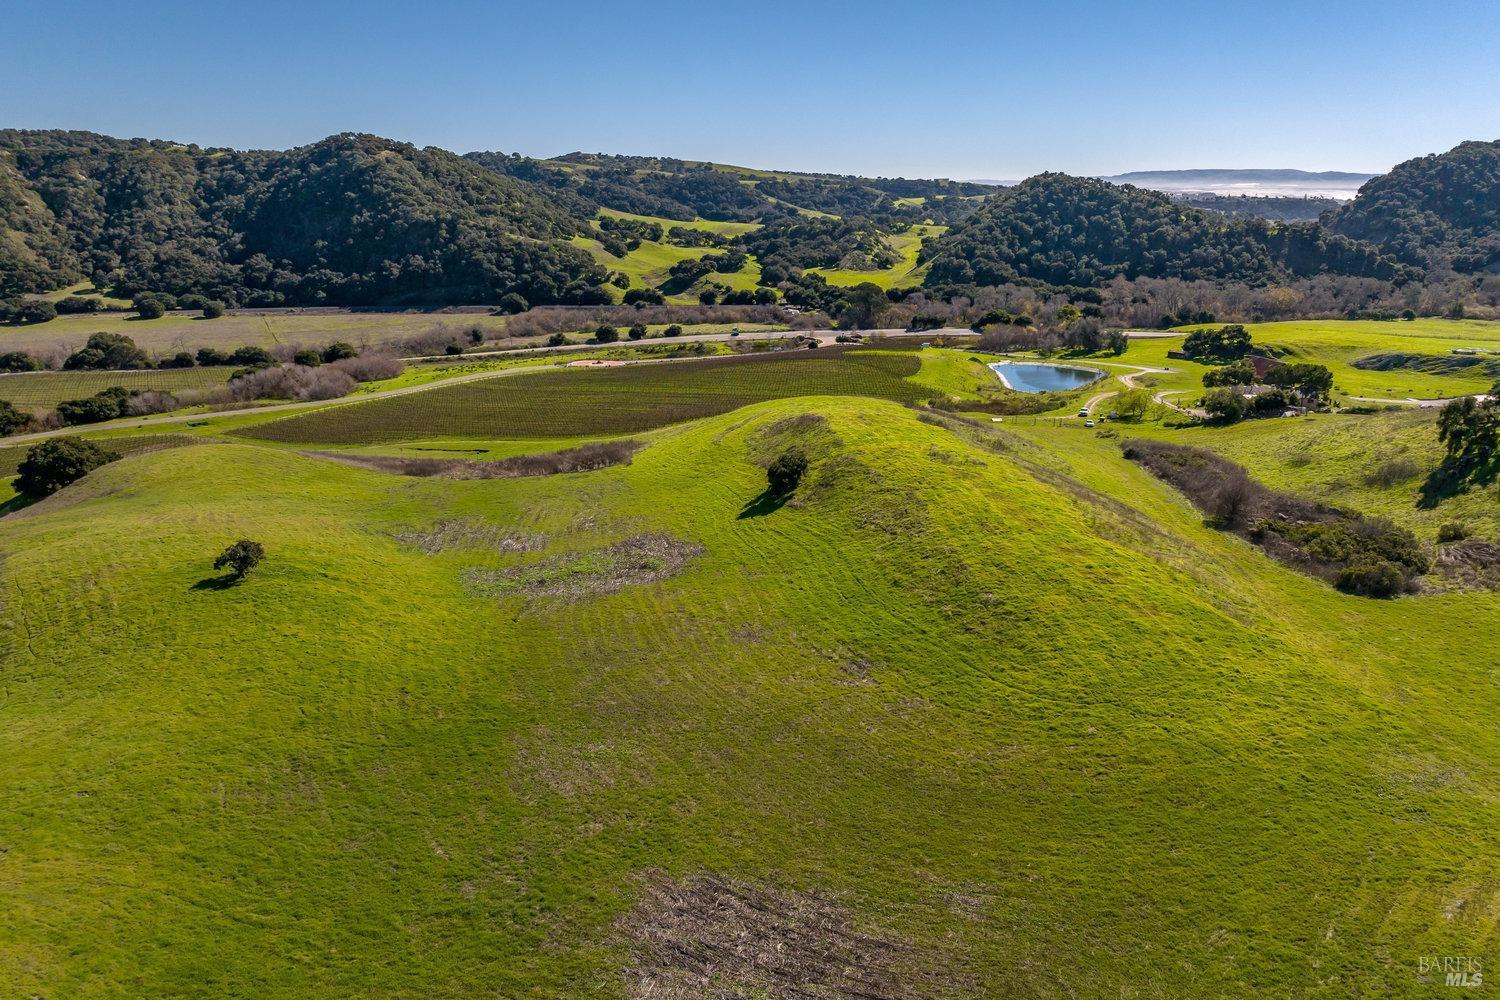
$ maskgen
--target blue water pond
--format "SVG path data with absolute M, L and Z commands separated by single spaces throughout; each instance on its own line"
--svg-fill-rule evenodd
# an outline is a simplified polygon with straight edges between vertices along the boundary
M 1103 377 L 1105 373 L 1094 369 L 1052 364 L 1013 362 L 998 362 L 988 365 L 1010 389 L 1027 393 L 1036 393 L 1073 390 L 1087 385 Z

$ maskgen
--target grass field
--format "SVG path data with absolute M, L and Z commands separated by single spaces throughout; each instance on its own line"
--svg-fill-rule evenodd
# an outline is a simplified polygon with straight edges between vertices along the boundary
M 132 299 L 112 297 L 99 292 L 95 289 L 91 282 L 85 281 L 45 294 L 31 296 L 29 297 L 55 302 L 76 295 L 83 298 L 97 298 L 106 306 L 115 308 L 126 309 L 134 308 Z
M 888 236 L 887 241 L 895 251 L 901 255 L 901 261 L 892 268 L 873 271 L 859 271 L 824 268 L 811 268 L 809 272 L 823 275 L 831 286 L 850 287 L 866 282 L 871 282 L 884 289 L 899 287 L 913 287 L 921 284 L 926 269 L 917 266 L 917 256 L 924 238 L 938 236 L 945 232 L 948 227 L 932 225 L 916 225 L 905 233 Z
M 1278 349 L 1286 361 L 1311 361 L 1328 366 L 1334 373 L 1336 395 L 1404 399 L 1409 397 L 1434 398 L 1483 392 L 1493 383 L 1494 379 L 1461 375 L 1439 375 L 1407 370 L 1373 371 L 1352 368 L 1351 361 L 1370 354 L 1393 351 L 1446 356 L 1455 347 L 1500 350 L 1500 323 L 1430 319 L 1388 322 L 1320 320 L 1246 325 L 1256 345 Z M 1165 353 L 1181 343 L 1171 339 L 1134 340 L 1122 361 L 1181 368 L 1187 377 L 1160 377 L 1160 386 L 1201 389 L 1201 374 L 1208 369 L 1195 363 L 1168 360 Z
M 1425 997 L 1441 991 L 1417 974 L 1418 955 L 1493 955 L 1500 940 L 1500 739 L 1492 722 L 1500 702 L 1485 651 L 1500 638 L 1500 595 L 1472 594 L 1379 602 L 1344 596 L 1207 527 L 1189 505 L 1088 431 L 951 431 L 889 401 L 804 396 L 654 431 L 631 464 L 580 475 L 465 482 L 384 475 L 244 442 L 130 457 L 0 524 L 4 697 L 0 699 L 1 978 L 16 995 L 619 996 L 698 953 L 734 973 L 741 940 L 691 880 L 706 875 L 757 891 L 793 935 L 773 964 L 795 969 L 849 947 L 830 926 L 890 944 L 847 963 L 899 983 L 892 995 L 1044 997 Z M 598 576 L 621 541 L 665 536 L 676 555 L 644 582 Z M 766 459 L 797 442 L 814 464 L 791 504 L 758 504 Z M 262 541 L 267 561 L 240 587 L 213 584 L 212 555 L 241 536 Z M 538 566 L 567 566 L 598 588 L 584 601 L 526 594 Z M 521 581 L 481 597 L 466 580 Z M 675 921 L 650 906 L 664 894 L 680 901 Z
M 568 437 L 591 434 L 631 433 L 736 409 L 754 402 L 782 397 L 830 394 L 860 394 L 910 402 L 932 396 L 932 390 L 911 379 L 922 365 L 911 353 L 824 350 L 810 357 L 808 351 L 712 358 L 671 364 L 567 371 L 547 370 L 501 380 L 472 382 L 411 395 L 339 406 L 273 421 L 235 432 L 247 437 L 289 443 L 362 444 L 433 436 L 491 438 L 520 437 Z
M 694 260 L 707 256 L 724 254 L 723 250 L 699 247 L 686 248 L 664 243 L 645 241 L 636 249 L 619 258 L 609 254 L 597 240 L 575 236 L 571 242 L 589 251 L 602 266 L 626 274 L 630 279 L 630 288 L 656 288 L 668 279 L 671 266 L 683 260 Z M 754 290 L 759 284 L 760 264 L 751 256 L 739 272 L 710 274 L 707 279 L 738 290 Z M 670 302 L 689 305 L 698 301 L 696 292 L 686 292 L 668 297 Z
M 136 455 L 172 447 L 201 443 L 205 439 L 189 434 L 153 434 L 134 433 L 122 435 L 91 435 L 90 439 L 123 455 Z M 4 482 L 0 482 L 0 500 L 8 500 L 14 496 L 8 477 L 14 476 L 30 448 L 29 444 L 0 447 L 0 478 L 4 478 Z
M 639 215 L 602 208 L 599 214 L 613 217 L 657 224 L 662 227 L 664 235 L 674 228 L 679 227 L 711 232 L 728 237 L 739 235 L 761 229 L 761 223 L 705 220 L 682 221 L 659 217 Z
M 86 397 L 113 386 L 136 390 L 152 390 L 172 393 L 224 384 L 236 369 L 232 367 L 195 368 L 133 371 L 71 371 L 0 374 L 0 400 L 9 401 L 18 408 L 36 412 L 54 407 L 58 402 Z
M 1225 428 L 1198 428 L 1174 431 L 1146 426 L 1145 433 L 1211 449 L 1247 467 L 1257 479 L 1271 486 L 1337 505 L 1386 516 L 1414 530 L 1422 538 L 1432 542 L 1443 523 L 1464 521 L 1476 535 L 1500 542 L 1500 488 L 1493 486 L 1457 495 L 1432 508 L 1419 507 L 1420 487 L 1444 453 L 1437 437 L 1437 411 L 1412 409 L 1366 415 L 1314 415 L 1294 421 L 1250 420 Z

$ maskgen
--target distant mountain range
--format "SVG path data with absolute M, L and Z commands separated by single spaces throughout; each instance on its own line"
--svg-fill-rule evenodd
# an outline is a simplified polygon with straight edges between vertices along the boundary
M 1222 194 L 1247 194 L 1297 197 L 1312 196 L 1353 199 L 1361 186 L 1377 175 L 1339 171 L 1311 172 L 1293 169 L 1187 169 L 1182 170 L 1138 171 L 1102 178 L 1113 183 L 1134 185 L 1168 193 L 1203 192 Z
M 1352 200 L 1360 187 L 1376 175 L 1365 173 L 1334 171 L 1313 172 L 1293 169 L 1208 169 L 1136 171 L 1098 178 L 1115 184 L 1127 184 L 1171 194 L 1202 193 L 1272 197 L 1316 197 Z M 1017 181 L 984 180 L 974 182 L 1010 186 Z

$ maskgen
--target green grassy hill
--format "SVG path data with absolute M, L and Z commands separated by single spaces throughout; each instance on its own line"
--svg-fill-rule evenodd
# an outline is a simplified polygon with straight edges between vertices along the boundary
M 631 464 L 584 474 L 472 482 L 386 475 L 255 443 L 208 443 L 128 458 L 0 523 L 0 786 L 0 979 L 19 995 L 651 995 L 701 995 L 710 985 L 775 996 L 793 973 L 835 986 L 853 969 L 890 996 L 1431 996 L 1418 955 L 1494 955 L 1499 917 L 1500 743 L 1494 677 L 1474 651 L 1495 646 L 1500 597 L 1475 593 L 1379 602 L 1342 595 L 1207 527 L 1183 499 L 1082 430 L 1028 438 L 870 399 L 808 397 L 769 402 L 649 432 Z M 792 503 L 766 503 L 762 463 L 795 442 L 814 460 Z M 262 541 L 268 560 L 239 587 L 213 583 L 212 555 L 241 536 Z M 750 969 L 743 955 L 769 919 L 788 948 Z M 682 978 L 717 962 L 716 984 Z
M 1487 352 L 1500 350 L 1500 327 L 1493 322 L 1420 319 L 1413 321 L 1314 320 L 1245 324 L 1257 348 L 1268 350 L 1286 362 L 1312 362 L 1327 366 L 1334 373 L 1334 399 L 1348 402 L 1350 397 L 1403 400 L 1410 398 L 1430 399 L 1485 392 L 1496 380 L 1478 368 L 1439 373 L 1413 368 L 1376 369 L 1358 366 L 1384 354 L 1400 354 L 1442 360 L 1451 359 L 1455 348 L 1482 351 L 1484 360 L 1494 360 Z M 1173 338 L 1133 339 L 1121 361 L 1139 365 L 1174 369 L 1170 374 L 1152 375 L 1146 382 L 1158 391 L 1183 390 L 1180 401 L 1202 395 L 1202 375 L 1212 369 L 1209 365 L 1169 358 L 1167 352 L 1181 348 L 1181 341 Z M 1181 328 L 1184 335 L 1199 326 Z

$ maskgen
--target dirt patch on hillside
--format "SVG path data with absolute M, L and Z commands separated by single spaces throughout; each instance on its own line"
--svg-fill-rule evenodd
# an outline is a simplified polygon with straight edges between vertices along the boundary
M 1437 570 L 1449 581 L 1460 588 L 1500 590 L 1500 545 L 1480 539 L 1469 539 L 1439 546 L 1435 562 Z
M 632 950 L 632 964 L 625 970 L 626 994 L 635 1000 L 741 1000 L 745 998 L 860 998 L 878 1000 L 967 995 L 972 984 L 950 971 L 953 957 L 927 952 L 895 937 L 856 930 L 849 913 L 835 901 L 811 895 L 786 893 L 707 875 L 674 880 L 659 872 L 647 878 L 640 903 L 617 924 L 617 934 Z
M 552 453 L 516 456 L 496 461 L 415 457 L 359 455 L 326 451 L 308 452 L 313 456 L 373 470 L 414 477 L 439 477 L 470 480 L 540 476 L 591 471 L 628 463 L 644 441 L 624 441 L 593 443 Z
M 464 578 L 472 590 L 481 595 L 498 597 L 515 595 L 573 601 L 588 597 L 616 592 L 630 586 L 656 582 L 677 575 L 690 560 L 703 551 L 701 546 L 681 541 L 663 533 L 648 533 L 634 536 L 605 547 L 556 555 L 537 562 L 498 570 L 478 569 L 469 571 Z
M 436 522 L 426 529 L 409 529 L 395 533 L 396 539 L 428 555 L 432 555 L 445 551 L 493 551 L 503 553 L 521 553 L 537 551 L 546 544 L 547 538 L 542 535 L 514 531 L 476 519 L 447 519 Z

